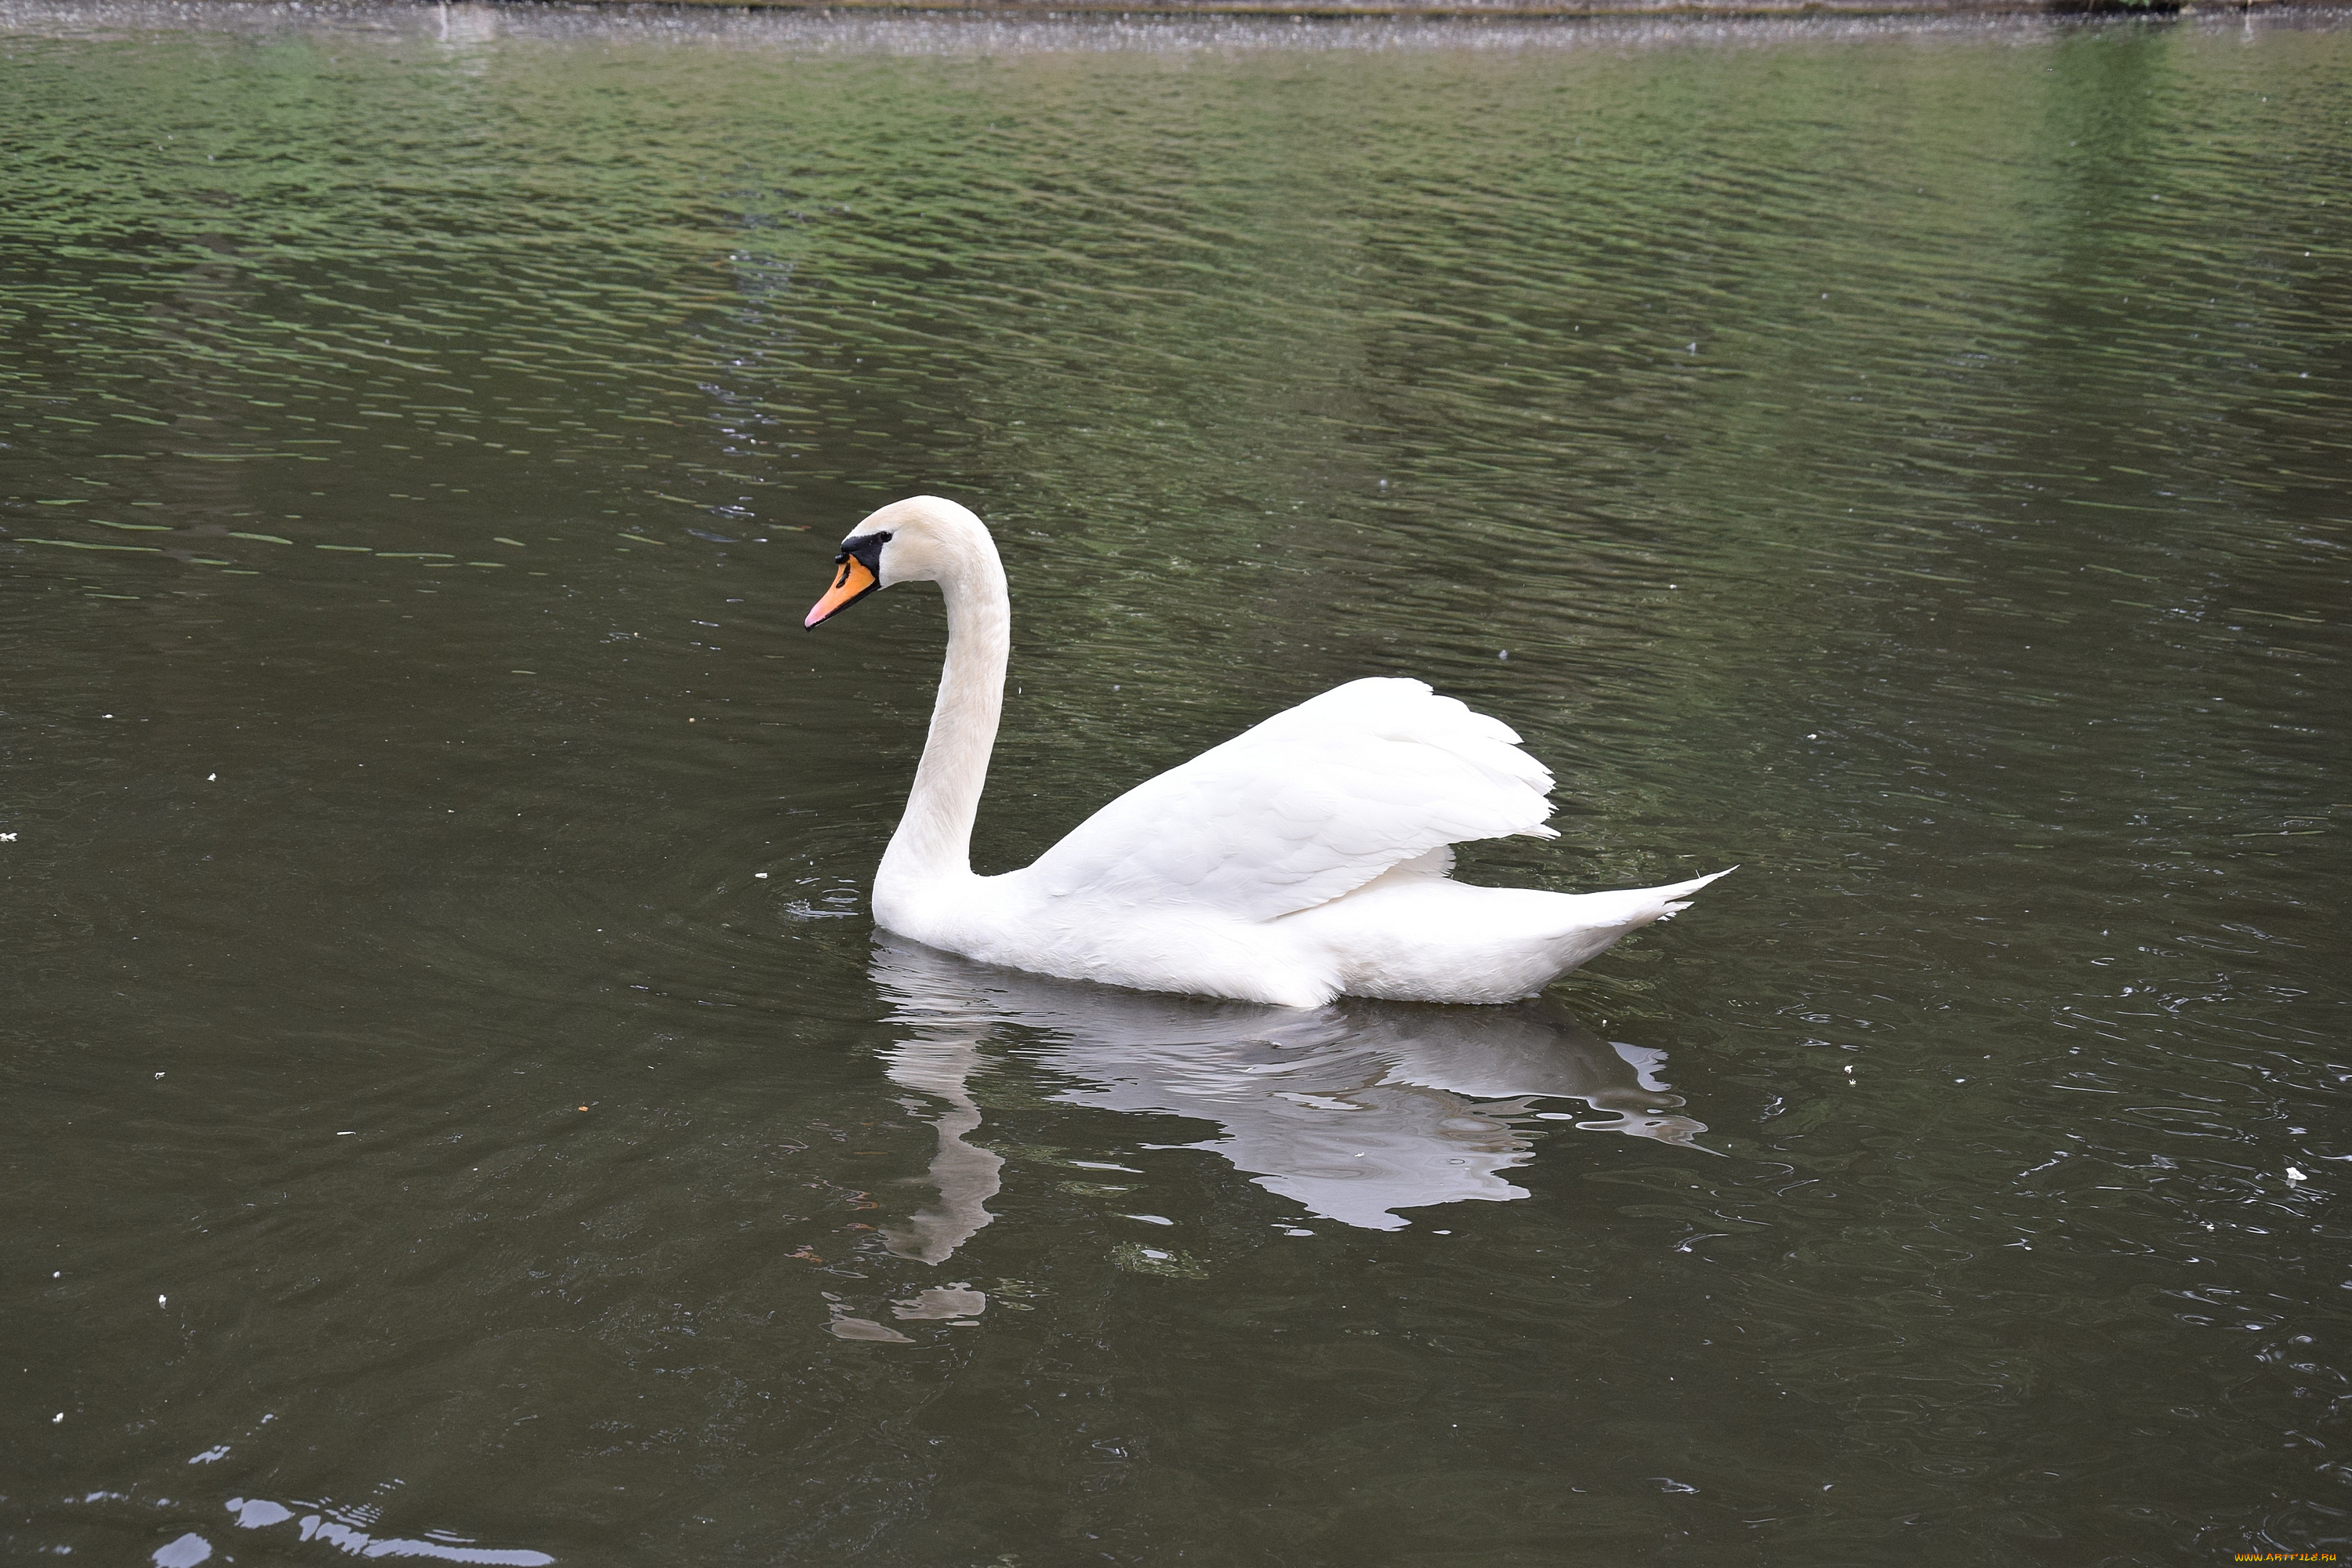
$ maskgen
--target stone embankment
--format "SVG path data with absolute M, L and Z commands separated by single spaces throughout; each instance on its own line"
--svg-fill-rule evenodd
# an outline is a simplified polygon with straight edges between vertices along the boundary
M 1067 18 L 1089 16 L 1328 18 L 1496 19 L 1577 18 L 1706 19 L 2038 15 L 2170 16 L 2201 11 L 2235 13 L 2338 8 L 2339 0 L 2232 0 L 2200 5 L 2177 0 L 670 0 L 674 3 L 720 9 L 968 15 Z

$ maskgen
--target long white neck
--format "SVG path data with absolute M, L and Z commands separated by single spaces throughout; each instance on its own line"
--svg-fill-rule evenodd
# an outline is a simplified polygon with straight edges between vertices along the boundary
M 895 924 L 889 917 L 927 889 L 971 877 L 969 845 L 999 723 L 1010 640 L 1010 607 L 1005 578 L 994 547 L 983 532 L 954 552 L 952 564 L 938 575 L 947 609 L 948 638 L 943 669 L 926 745 L 902 818 L 877 872 L 874 909 L 886 924 Z

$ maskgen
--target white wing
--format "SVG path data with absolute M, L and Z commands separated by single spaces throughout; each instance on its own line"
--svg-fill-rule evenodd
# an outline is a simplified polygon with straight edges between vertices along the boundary
M 1367 679 L 1346 684 L 1282 713 L 1120 796 L 1087 820 L 1028 869 L 1041 891 L 1056 898 L 1082 895 L 1127 906 L 1195 907 L 1249 921 L 1267 921 L 1343 896 L 1398 864 L 1453 843 L 1517 834 L 1549 837 L 1550 773 L 1523 751 L 1511 729 L 1413 679 Z

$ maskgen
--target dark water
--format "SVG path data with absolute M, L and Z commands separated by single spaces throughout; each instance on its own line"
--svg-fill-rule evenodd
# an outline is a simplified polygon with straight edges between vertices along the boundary
M 1880 30 L 1019 27 L 524 10 L 9 7 L 0 121 L 0 1165 L 6 1200 L 0 1559 L 944 1565 L 2196 1563 L 2352 1541 L 2352 1056 L 2342 1037 L 2347 532 L 2352 521 L 2352 41 L 2337 16 Z M 861 894 L 914 763 L 942 635 L 936 597 L 905 590 L 804 635 L 836 536 L 875 503 L 922 489 L 968 500 L 999 531 L 1018 614 L 1013 696 L 977 849 L 984 870 L 1018 864 L 1127 784 L 1337 680 L 1413 673 L 1510 721 L 1560 773 L 1563 839 L 1475 850 L 1476 878 L 1581 889 L 1744 870 L 1530 1006 L 1279 1012 L 1036 981 L 873 940 Z

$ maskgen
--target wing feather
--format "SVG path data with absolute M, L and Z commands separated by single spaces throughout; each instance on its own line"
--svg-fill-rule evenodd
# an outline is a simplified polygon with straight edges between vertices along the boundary
M 1550 773 L 1523 751 L 1510 728 L 1412 679 L 1367 679 L 1344 685 L 1282 713 L 1119 796 L 1081 825 L 1029 868 L 1043 891 L 1055 898 L 1095 897 L 1125 906 L 1195 907 L 1244 920 L 1268 921 L 1345 895 L 1401 862 L 1457 842 L 1517 834 L 1549 837 Z

